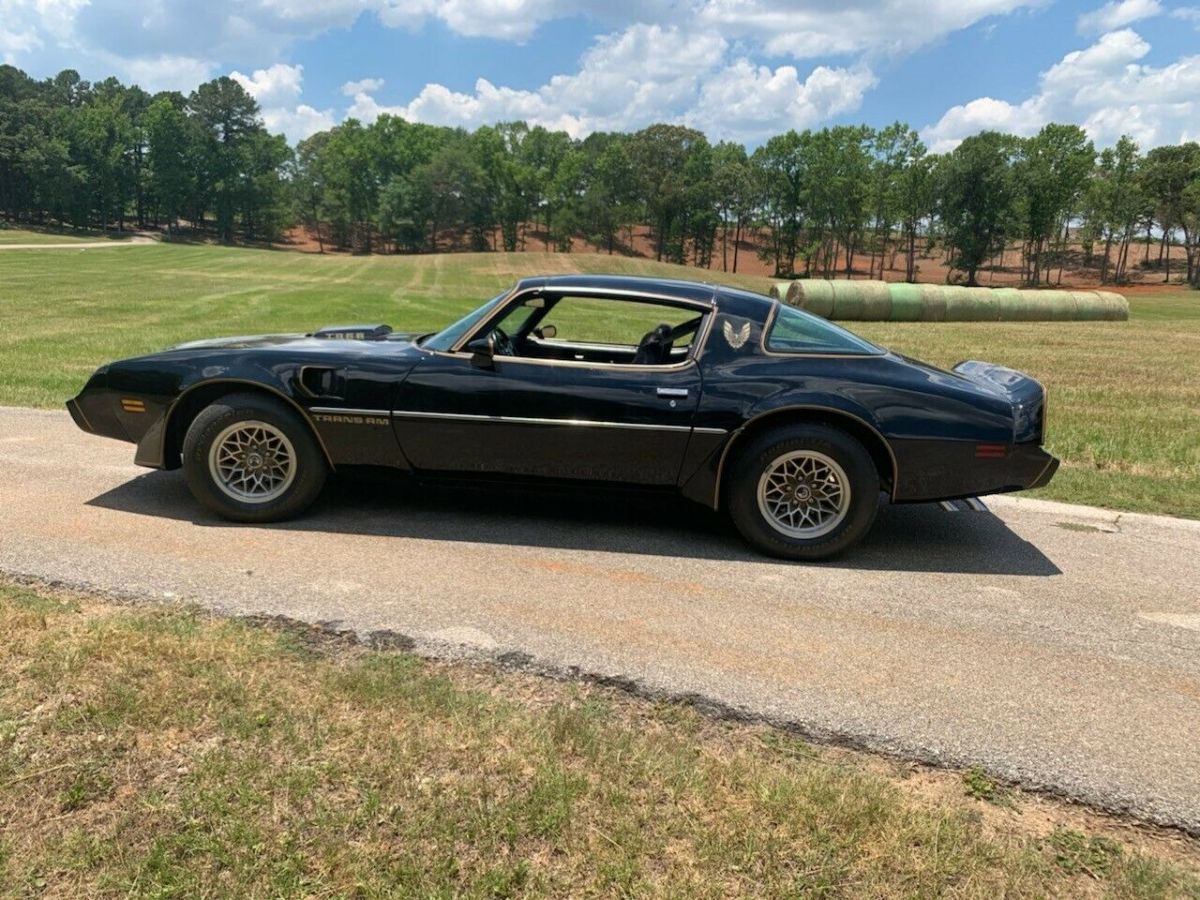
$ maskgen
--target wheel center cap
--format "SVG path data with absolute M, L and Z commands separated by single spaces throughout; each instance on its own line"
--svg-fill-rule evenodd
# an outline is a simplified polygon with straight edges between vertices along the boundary
M 806 484 L 798 484 L 794 491 L 794 497 L 796 501 L 803 502 L 809 501 L 812 497 L 812 490 L 810 486 Z
M 256 469 L 261 467 L 263 463 L 262 457 L 256 453 L 251 453 L 247 458 L 247 465 L 252 468 Z

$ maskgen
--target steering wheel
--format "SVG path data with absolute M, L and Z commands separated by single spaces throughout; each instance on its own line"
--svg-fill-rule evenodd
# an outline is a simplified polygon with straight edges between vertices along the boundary
M 515 347 L 510 337 L 500 327 L 496 327 L 492 330 L 494 354 L 504 356 L 515 356 Z

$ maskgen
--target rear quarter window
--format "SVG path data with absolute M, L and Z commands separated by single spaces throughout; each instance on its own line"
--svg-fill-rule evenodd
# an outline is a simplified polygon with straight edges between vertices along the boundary
M 780 304 L 767 333 L 765 343 L 767 350 L 779 353 L 820 353 L 877 355 L 884 352 L 881 348 L 826 320 L 807 312 Z

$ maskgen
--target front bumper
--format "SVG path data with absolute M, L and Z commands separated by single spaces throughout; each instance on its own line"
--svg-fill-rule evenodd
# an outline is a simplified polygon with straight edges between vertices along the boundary
M 73 398 L 66 401 L 66 407 L 77 427 L 86 432 L 91 433 L 96 433 L 94 428 L 91 424 L 82 410 L 77 398 Z

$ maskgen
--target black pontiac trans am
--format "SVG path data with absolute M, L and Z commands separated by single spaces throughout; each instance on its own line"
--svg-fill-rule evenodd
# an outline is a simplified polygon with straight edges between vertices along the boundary
M 1042 449 L 1046 398 L 1038 381 L 1007 368 L 971 360 L 946 371 L 886 351 L 820 318 L 762 296 L 713 284 L 608 276 L 557 276 L 525 279 L 437 334 L 396 334 L 386 325 L 334 326 L 303 334 L 224 338 L 186 343 L 159 353 L 102 365 L 67 407 L 82 430 L 137 444 L 136 463 L 155 468 L 181 468 L 199 502 L 231 521 L 266 522 L 298 515 L 318 496 L 329 472 L 352 466 L 390 466 L 419 476 L 630 485 L 673 491 L 707 507 L 726 509 L 749 544 L 773 556 L 811 560 L 829 557 L 856 543 L 870 529 L 883 491 L 897 504 L 952 499 L 1039 487 L 1051 479 L 1059 462 Z

